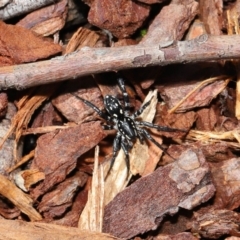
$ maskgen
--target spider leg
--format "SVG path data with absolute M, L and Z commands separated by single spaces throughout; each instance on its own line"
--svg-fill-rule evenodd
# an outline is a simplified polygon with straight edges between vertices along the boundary
M 129 95 L 128 97 L 128 95 L 125 87 L 123 78 L 119 77 L 117 80 L 120 88 L 122 92 L 123 96 L 124 104 L 124 109 L 129 116 L 130 107 Z
M 150 105 L 151 101 L 152 98 L 144 104 L 133 114 L 135 118 L 138 116 Z
M 110 130 L 114 129 L 114 126 L 112 125 L 102 125 L 102 128 L 105 130 Z
M 143 144 L 144 140 L 144 137 L 142 133 L 142 128 L 140 128 L 136 126 L 137 130 L 137 138 L 139 139 L 141 144 Z
M 113 156 L 111 160 L 110 166 L 107 173 L 105 178 L 107 178 L 107 177 L 109 174 L 112 168 L 116 158 L 118 152 L 119 152 L 121 145 L 121 139 L 122 135 L 119 133 L 118 132 L 114 140 L 113 145 Z
M 165 126 L 160 126 L 149 122 L 143 121 L 136 121 L 136 124 L 139 126 L 143 126 L 151 128 L 154 128 L 158 130 L 158 131 L 173 132 L 179 131 L 186 132 L 188 131 L 182 129 L 178 129 L 172 128 Z
M 131 145 L 130 147 L 126 141 L 125 143 L 122 139 L 121 144 L 121 146 L 125 154 L 125 158 L 127 169 L 127 179 L 128 177 L 128 176 L 130 168 L 129 152 L 129 150 L 131 147 Z
M 173 159 L 176 160 L 176 159 L 172 157 L 169 153 L 166 152 L 166 149 L 165 149 L 153 138 L 152 137 L 147 131 L 146 129 L 141 129 L 141 132 L 143 135 L 144 136 L 151 141 L 159 148 L 166 154 Z
M 92 108 L 92 109 L 98 113 L 98 115 L 107 121 L 110 121 L 111 119 L 111 117 L 106 114 L 102 111 L 96 106 L 90 102 L 84 99 L 73 93 L 70 93 L 78 99 L 82 101 L 87 105 Z

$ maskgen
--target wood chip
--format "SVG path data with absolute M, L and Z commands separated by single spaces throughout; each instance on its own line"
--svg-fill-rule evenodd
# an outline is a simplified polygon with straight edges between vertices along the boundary
M 33 34 L 31 31 L 18 26 L 9 25 L 4 23 L 5 22 L 0 22 L 1 40 L 0 49 L 1 49 L 0 53 L 1 59 L 0 65 L 11 65 L 35 61 L 39 59 L 44 59 L 50 56 L 61 52 L 63 48 L 59 45 L 55 44 Z
M 24 193 L 10 181 L 7 178 L 0 174 L 0 194 L 4 196 L 8 199 L 24 213 L 33 221 L 41 220 L 42 218 L 40 214 L 32 207 L 33 201 L 28 195 Z
M 189 149 L 182 154 L 177 161 L 162 168 L 158 168 L 155 172 L 138 180 L 116 196 L 105 208 L 103 232 L 111 233 L 118 237 L 127 238 L 131 238 L 137 235 L 157 228 L 166 214 L 172 215 L 178 212 L 179 207 L 184 208 L 189 210 L 208 200 L 214 195 L 215 189 L 213 184 L 212 184 L 208 166 L 201 151 Z
M 168 5 L 163 7 L 159 14 L 155 18 L 153 22 L 150 26 L 147 33 L 141 41 L 140 44 L 142 45 L 149 46 L 152 44 L 157 43 L 161 47 L 166 47 L 174 43 L 174 41 L 182 39 L 182 38 L 189 26 L 191 22 L 197 14 L 198 4 L 195 0 L 189 0 L 187 1 L 173 1 Z
M 36 239 L 47 240 L 50 238 L 53 240 L 77 240 L 81 239 L 88 240 L 96 239 L 101 240 L 115 240 L 120 239 L 106 234 L 80 230 L 77 228 L 67 227 L 63 226 L 59 226 L 54 224 L 44 223 L 32 223 L 15 220 L 14 221 L 10 220 L 6 220 L 0 219 L 0 225 L 1 235 L 2 239 L 10 240 L 17 240 L 21 239 L 28 240 Z
M 29 14 L 18 22 L 16 25 L 21 26 L 24 28 L 29 29 L 41 36 L 48 36 L 53 34 L 60 30 L 64 27 L 66 18 L 67 17 L 68 9 L 67 5 L 68 1 L 66 0 L 62 0 L 58 2 L 46 7 L 40 9 L 33 12 Z
M 92 122 L 88 123 L 85 123 L 78 126 L 62 130 L 58 132 L 53 132 L 43 135 L 38 139 L 37 143 L 37 147 L 35 153 L 35 157 L 32 164 L 31 168 L 41 170 L 45 175 L 45 180 L 32 190 L 32 194 L 35 199 L 47 191 L 51 188 L 56 184 L 64 180 L 69 173 L 76 167 L 78 157 L 89 150 L 100 142 L 106 135 L 102 128 L 99 122 Z
M 86 46 L 91 47 L 95 47 L 96 44 L 100 37 L 95 31 L 92 31 L 86 28 L 82 28 L 82 27 L 76 31 L 68 43 L 66 47 L 65 54 L 69 53 Z
M 214 210 L 208 213 L 204 214 L 195 214 L 195 220 L 192 224 L 192 230 L 191 228 L 192 233 L 197 234 L 198 234 L 204 238 L 211 239 L 220 239 L 220 237 L 227 235 L 235 236 L 239 237 L 240 235 L 239 220 L 240 222 L 240 215 L 239 213 L 223 209 L 221 210 Z
M 88 195 L 88 200 L 82 213 L 79 220 L 78 227 L 83 230 L 88 230 L 98 232 L 102 232 L 102 226 L 104 206 L 104 182 L 103 167 L 102 165 L 98 166 L 99 160 L 98 161 L 99 153 L 99 147 L 97 146 L 95 150 L 95 157 L 93 174 L 91 190 L 90 188 Z
M 116 1 L 108 0 L 95 0 L 92 4 L 88 15 L 88 19 L 90 23 L 101 28 L 108 30 L 110 33 L 119 38 L 125 38 L 131 35 L 141 26 L 148 15 L 150 10 L 149 6 L 138 3 L 133 1 L 125 0 L 114 0 Z
M 45 222 L 55 218 L 60 217 L 66 212 L 66 210 L 72 206 L 72 203 L 75 196 L 76 191 L 81 187 L 83 187 L 87 180 L 87 175 L 82 172 L 78 172 L 73 176 L 69 178 L 68 178 L 63 182 L 58 185 L 55 189 L 50 192 L 45 194 L 41 200 L 38 206 L 38 208 L 39 212 L 43 214 L 45 218 Z

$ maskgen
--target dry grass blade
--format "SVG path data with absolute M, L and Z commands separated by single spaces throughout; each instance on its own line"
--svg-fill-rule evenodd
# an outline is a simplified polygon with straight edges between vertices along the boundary
M 51 126 L 41 127 L 33 128 L 29 128 L 22 132 L 22 136 L 28 135 L 31 134 L 42 134 L 50 132 L 57 130 L 64 129 L 71 127 L 72 126 L 66 125 L 64 126 Z
M 9 173 L 16 169 L 27 162 L 34 157 L 35 151 L 36 150 L 33 150 L 28 153 L 30 154 L 25 155 L 19 162 L 7 170 L 8 174 Z
M 191 130 L 187 136 L 186 138 L 189 140 L 200 141 L 205 143 L 222 141 L 226 141 L 229 145 L 234 147 L 236 148 L 240 148 L 240 130 L 235 130 L 223 132 L 217 132 L 205 131 Z M 235 142 L 228 142 L 231 141 L 237 141 L 237 143 Z

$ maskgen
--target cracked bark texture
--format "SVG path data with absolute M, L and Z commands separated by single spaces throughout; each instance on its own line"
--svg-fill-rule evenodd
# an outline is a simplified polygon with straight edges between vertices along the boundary
M 162 168 L 158 168 L 155 172 L 138 180 L 116 196 L 105 208 L 104 222 L 103 227 L 103 232 L 110 233 L 118 237 L 125 238 L 131 238 L 137 235 L 157 228 L 166 214 L 172 215 L 178 212 L 179 207 L 190 210 L 208 200 L 214 195 L 215 189 L 210 176 L 210 170 L 201 151 L 190 149 L 182 154 L 177 161 Z

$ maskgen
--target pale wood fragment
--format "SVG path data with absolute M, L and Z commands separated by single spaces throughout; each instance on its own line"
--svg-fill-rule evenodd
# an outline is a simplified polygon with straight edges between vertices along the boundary
M 21 188 L 23 191 L 28 192 L 31 186 L 42 180 L 44 180 L 45 176 L 45 174 L 37 169 L 28 169 L 23 171 L 22 171 L 15 174 L 14 177 L 15 182 L 19 188 Z
M 33 201 L 30 197 L 30 196 L 24 193 L 10 181 L 5 177 L 2 175 L 0 175 L 0 194 L 4 196 L 8 199 L 24 213 L 33 221 L 41 220 L 42 218 L 40 214 L 32 207 Z
M 92 182 L 92 186 L 88 193 L 88 200 L 82 213 L 79 220 L 78 227 L 82 230 L 88 230 L 98 232 L 102 232 L 103 213 L 104 209 L 104 182 L 103 169 L 102 165 L 98 166 L 99 151 L 99 147 L 97 146 L 96 145 L 95 152 L 95 157 L 93 175 Z
M 51 239 L 52 240 L 82 240 L 80 239 L 88 240 L 92 240 L 94 239 L 99 240 L 103 240 L 120 239 L 107 234 L 79 230 L 78 228 L 68 227 L 47 223 L 32 223 L 15 220 L 8 220 L 0 219 L 0 228 L 1 234 L 0 238 L 6 240 L 31 240 L 36 239 L 47 240 Z
M 80 27 L 77 31 L 76 31 L 68 43 L 66 47 L 65 53 L 67 54 L 72 52 L 85 46 L 92 47 L 94 47 L 99 39 L 100 37 L 97 33 L 88 29 Z

